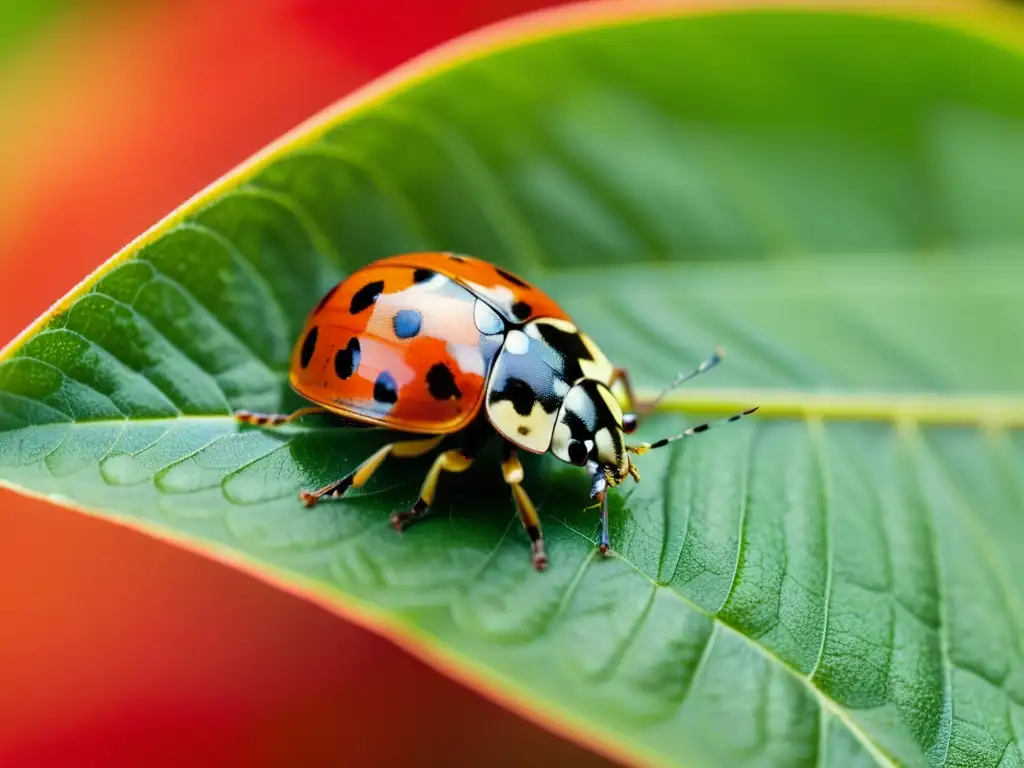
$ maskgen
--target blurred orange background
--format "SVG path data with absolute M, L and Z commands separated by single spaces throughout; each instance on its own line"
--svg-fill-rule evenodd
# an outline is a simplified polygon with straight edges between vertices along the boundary
M 603 761 L 459 687 L 376 637 L 318 609 L 214 563 L 129 531 L 6 492 L 0 494 L 0 765 L 276 764 L 303 765 L 608 765 Z M 0 286 L 0 345 L 10 339 L 119 248 L 208 183 L 272 139 L 357 86 L 428 47 L 488 22 L 547 4 L 539 0 L 374 0 L 172 0 L 83 2 L 0 0 Z

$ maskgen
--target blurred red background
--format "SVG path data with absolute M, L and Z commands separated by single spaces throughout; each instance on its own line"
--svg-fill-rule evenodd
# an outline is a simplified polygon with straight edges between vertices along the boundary
M 603 760 L 536 727 L 449 681 L 375 636 L 227 568 L 129 531 L 6 492 L 0 496 L 0 765 L 218 764 L 363 765 L 541 764 L 606 765 Z M 23 0 L 0 0 L 0 88 L 0 286 L 0 346 L 115 251 L 202 187 L 284 131 L 358 85 L 425 49 L 485 23 L 549 3 L 538 0 L 374 0 L 200 0 L 21 4 Z

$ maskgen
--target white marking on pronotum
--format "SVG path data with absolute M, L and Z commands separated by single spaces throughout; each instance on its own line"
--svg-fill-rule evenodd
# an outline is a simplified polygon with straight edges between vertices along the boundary
M 505 350 L 511 354 L 518 355 L 523 355 L 529 350 L 529 339 L 524 333 L 518 330 L 512 330 L 506 335 Z

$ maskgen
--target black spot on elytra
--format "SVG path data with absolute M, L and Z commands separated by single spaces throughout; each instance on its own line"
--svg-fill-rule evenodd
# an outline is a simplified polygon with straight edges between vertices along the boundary
M 462 393 L 458 388 L 450 368 L 445 363 L 436 363 L 429 370 L 426 377 L 426 381 L 429 393 L 436 400 L 460 399 Z
M 360 344 L 358 339 L 353 337 L 344 348 L 338 350 L 335 355 L 334 362 L 335 371 L 338 377 L 342 379 L 347 379 L 351 377 L 358 368 L 360 360 L 361 352 Z
M 376 401 L 382 403 L 395 403 L 398 398 L 397 384 L 393 376 L 387 371 L 383 371 L 378 376 L 374 384 L 373 396 Z
M 320 312 L 323 308 L 334 296 L 340 284 L 336 284 L 325 293 L 317 305 L 313 314 Z
M 532 311 L 532 307 L 528 303 L 521 301 L 517 301 L 512 307 L 512 312 L 516 318 L 522 321 L 528 318 Z
M 396 337 L 400 339 L 408 339 L 414 337 L 419 333 L 422 323 L 422 317 L 419 311 L 411 309 L 402 309 L 397 312 L 393 319 L 393 327 Z
M 521 288 L 529 288 L 529 285 L 517 276 L 498 267 L 495 267 L 496 272 L 507 281 Z
M 422 268 L 416 268 L 413 274 L 413 279 L 414 283 L 422 283 L 432 278 L 436 274 L 433 270 Z
M 300 363 L 302 368 L 307 368 L 312 358 L 315 351 L 318 335 L 318 329 L 315 325 L 307 333 L 303 342 L 300 354 Z
M 349 309 L 352 315 L 357 314 L 369 307 L 377 300 L 384 287 L 384 281 L 378 280 L 367 284 L 358 290 L 352 297 Z

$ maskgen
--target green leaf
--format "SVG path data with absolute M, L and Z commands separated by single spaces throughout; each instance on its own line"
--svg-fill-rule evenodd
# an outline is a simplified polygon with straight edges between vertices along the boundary
M 1024 265 L 1024 60 L 1010 40 L 1022 27 L 1013 11 L 922 19 L 901 11 L 808 8 L 634 12 L 624 3 L 596 13 L 570 11 L 434 55 L 303 127 L 193 200 L 108 263 L 8 348 L 0 368 L 0 478 L 11 486 L 182 543 L 326 604 L 542 723 L 623 759 L 679 766 L 1022 765 L 1024 740 Z M 305 510 L 296 491 L 338 478 L 387 438 L 378 432 L 313 426 L 260 430 L 235 426 L 231 409 L 286 410 L 300 403 L 286 388 L 287 357 L 306 313 L 332 281 L 376 257 L 430 247 L 471 253 L 520 271 L 556 296 L 618 364 L 651 392 L 722 342 L 730 353 L 723 366 L 675 394 L 668 409 L 642 425 L 642 436 L 658 437 L 706 415 L 761 402 L 761 415 L 639 458 L 642 482 L 618 488 L 612 504 L 612 557 L 595 556 L 597 521 L 582 472 L 544 456 L 528 464 L 528 487 L 539 504 L 552 565 L 539 575 L 495 463 L 486 457 L 464 476 L 445 478 L 433 518 L 396 535 L 388 514 L 412 501 L 429 460 L 394 461 L 352 499 Z

